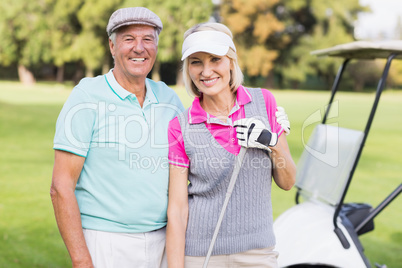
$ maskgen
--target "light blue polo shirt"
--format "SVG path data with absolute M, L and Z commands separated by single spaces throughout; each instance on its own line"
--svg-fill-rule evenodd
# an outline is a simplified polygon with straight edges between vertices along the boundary
M 67 151 L 86 158 L 83 168 L 77 183 L 75 192 L 80 210 L 83 228 L 112 232 L 147 232 L 161 228 L 166 225 L 167 198 L 168 192 L 168 139 L 167 132 L 169 121 L 185 109 L 176 93 L 162 82 L 156 82 L 146 79 L 146 95 L 142 109 L 135 95 L 127 91 L 118 84 L 111 70 L 108 74 L 92 78 L 84 78 L 73 90 L 63 107 L 57 121 L 53 149 Z

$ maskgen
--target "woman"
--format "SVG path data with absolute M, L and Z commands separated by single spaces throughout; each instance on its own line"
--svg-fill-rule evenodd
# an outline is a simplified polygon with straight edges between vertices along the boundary
M 277 106 L 274 97 L 268 90 L 244 88 L 242 84 L 243 76 L 237 61 L 236 51 L 230 30 L 221 23 L 205 23 L 194 26 L 186 32 L 182 50 L 183 76 L 187 91 L 195 98 L 190 108 L 169 123 L 169 152 L 170 174 L 167 237 L 167 254 L 169 267 L 202 267 L 221 209 L 236 157 L 242 145 L 248 148 L 210 260 L 209 267 L 277 267 L 277 254 L 274 250 L 275 240 L 272 226 L 271 181 L 272 176 L 279 187 L 285 190 L 290 190 L 295 181 L 296 168 L 289 151 L 285 135 L 281 135 L 284 129 L 276 121 L 275 115 Z

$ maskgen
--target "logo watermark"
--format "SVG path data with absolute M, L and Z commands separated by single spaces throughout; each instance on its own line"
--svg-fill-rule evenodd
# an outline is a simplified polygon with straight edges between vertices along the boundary
M 320 109 L 312 114 L 303 122 L 302 129 L 302 140 L 303 146 L 307 152 L 317 159 L 333 167 L 338 166 L 339 162 L 339 132 L 338 128 L 339 122 L 329 123 L 320 128 L 316 128 L 312 136 L 314 135 L 314 140 L 311 140 L 311 143 L 306 143 L 305 130 L 309 127 L 315 124 L 322 122 L 323 116 Z M 331 106 L 331 112 L 327 118 L 327 120 L 339 117 L 339 101 L 334 101 Z M 325 110 L 328 109 L 326 105 Z
M 173 117 L 181 112 L 180 108 L 174 105 L 161 103 L 150 107 L 150 111 L 143 111 L 135 113 L 123 112 L 117 110 L 120 109 L 127 109 L 127 107 L 117 107 L 114 103 L 99 102 L 97 103 L 82 103 L 74 106 L 67 111 L 64 118 L 64 129 L 65 137 L 72 146 L 85 149 L 92 147 L 105 148 L 117 148 L 118 152 L 118 159 L 124 161 L 129 151 L 146 147 L 153 149 L 165 149 L 169 147 L 169 143 L 167 137 L 167 131 L 169 120 L 163 121 L 163 118 L 173 119 Z M 88 135 L 88 128 L 92 127 L 93 135 Z M 79 131 L 83 128 L 87 128 L 86 131 Z

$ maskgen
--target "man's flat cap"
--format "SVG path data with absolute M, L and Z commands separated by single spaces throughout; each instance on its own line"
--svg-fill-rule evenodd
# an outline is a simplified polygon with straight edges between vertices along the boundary
M 148 9 L 144 7 L 131 7 L 127 8 L 117 9 L 111 16 L 108 23 L 106 30 L 109 37 L 117 28 L 124 26 L 134 24 L 143 25 L 148 25 L 152 26 L 156 28 L 158 35 L 162 31 L 163 27 L 162 23 L 159 17 L 154 13 Z

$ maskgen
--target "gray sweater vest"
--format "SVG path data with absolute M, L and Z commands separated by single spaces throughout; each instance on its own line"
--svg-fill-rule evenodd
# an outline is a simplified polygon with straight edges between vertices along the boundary
M 185 256 L 206 256 L 211 239 L 223 204 L 236 157 L 221 146 L 214 138 L 204 124 L 188 124 L 188 110 L 178 117 L 183 135 L 185 150 L 190 160 L 188 193 L 189 207 L 189 215 L 186 235 Z M 275 246 L 275 239 L 273 231 L 273 226 L 271 198 L 271 192 L 272 170 L 271 161 L 266 151 L 260 149 L 248 148 L 233 192 L 222 223 L 212 255 L 232 254 L 254 249 Z M 244 106 L 246 118 L 256 117 L 265 123 L 267 128 L 271 130 L 268 119 L 263 96 L 260 89 L 248 89 L 252 97 L 252 101 Z

